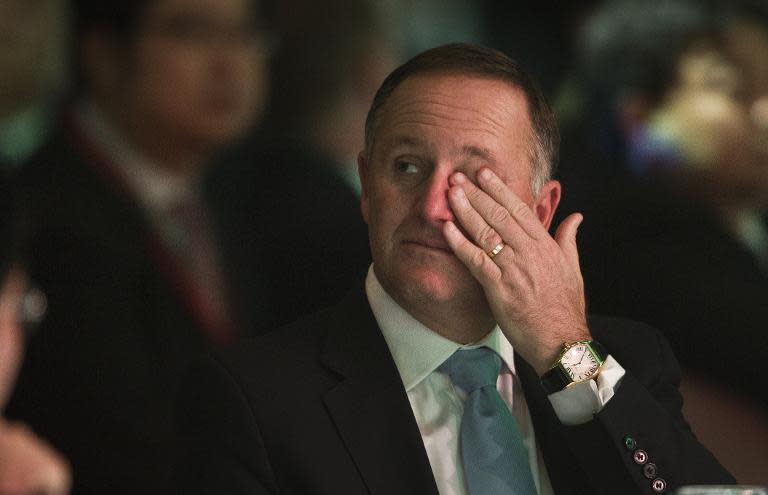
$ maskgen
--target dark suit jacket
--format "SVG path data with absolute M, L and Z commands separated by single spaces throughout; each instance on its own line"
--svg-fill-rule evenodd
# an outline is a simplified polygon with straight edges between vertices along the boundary
M 438 494 L 414 416 L 395 365 L 362 291 L 358 291 L 337 305 L 256 342 L 248 343 L 222 359 L 209 359 L 194 367 L 183 391 L 180 406 L 179 494 L 244 494 L 276 493 L 347 494 Z M 636 449 L 644 450 L 671 491 L 681 484 L 733 481 L 731 477 L 695 439 L 682 416 L 677 364 L 662 336 L 642 324 L 594 317 L 589 324 L 594 334 L 628 371 L 614 397 L 592 422 L 568 428 L 559 423 L 534 371 L 518 356 L 518 368 L 540 445 L 555 491 L 560 495 L 653 493 L 642 467 L 632 459 Z M 631 450 L 624 445 L 627 435 L 637 442 Z
M 764 385 L 767 373 L 761 364 L 768 359 L 768 272 L 750 251 L 737 241 L 712 209 L 651 181 L 609 189 L 617 193 L 609 207 L 605 204 L 605 223 L 591 221 L 580 234 L 584 276 L 588 303 L 592 312 L 607 312 L 648 323 L 663 330 L 683 368 L 727 385 L 768 410 L 768 390 Z
M 110 180 L 93 160 L 98 158 L 80 142 L 77 133 L 71 127 L 62 127 L 35 160 L 23 168 L 23 180 L 31 203 L 35 229 L 29 260 L 30 277 L 49 295 L 49 314 L 38 331 L 28 342 L 28 350 L 8 413 L 23 420 L 67 457 L 74 470 L 74 494 L 165 494 L 171 456 L 172 406 L 181 374 L 193 357 L 210 348 L 201 324 L 185 302 L 183 284 L 171 275 L 157 255 L 147 219 L 135 202 Z

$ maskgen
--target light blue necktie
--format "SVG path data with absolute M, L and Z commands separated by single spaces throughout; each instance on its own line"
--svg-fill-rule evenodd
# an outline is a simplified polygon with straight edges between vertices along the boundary
M 537 495 L 529 463 L 528 453 L 515 420 L 495 387 L 501 366 L 501 359 L 494 351 L 486 347 L 466 350 L 458 350 L 440 366 L 439 371 L 448 374 L 455 385 L 467 393 L 460 429 L 460 448 L 467 484 L 472 495 Z

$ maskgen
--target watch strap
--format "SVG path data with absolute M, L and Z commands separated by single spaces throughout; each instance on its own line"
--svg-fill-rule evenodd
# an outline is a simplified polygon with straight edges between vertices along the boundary
M 558 365 L 545 373 L 541 378 L 541 383 L 547 395 L 560 391 L 567 387 L 572 381 L 569 375 Z

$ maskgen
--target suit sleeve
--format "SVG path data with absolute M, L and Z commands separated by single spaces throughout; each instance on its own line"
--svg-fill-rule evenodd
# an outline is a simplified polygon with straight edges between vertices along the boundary
M 276 483 L 259 430 L 252 412 L 241 389 L 227 369 L 213 358 L 208 358 L 193 365 L 182 386 L 177 404 L 177 441 L 173 483 L 177 493 L 188 495 L 263 495 L 277 493 Z
M 628 370 L 613 397 L 591 421 L 582 425 L 565 427 L 567 440 L 573 452 L 579 453 L 574 461 L 579 463 L 598 493 L 617 493 L 616 486 L 626 486 L 624 493 L 652 494 L 674 492 L 678 487 L 690 484 L 728 484 L 736 482 L 706 448 L 698 442 L 682 414 L 682 397 L 679 391 L 680 369 L 668 343 L 657 331 L 643 332 L 646 337 L 630 349 L 619 343 L 612 347 L 610 337 L 600 339 Z

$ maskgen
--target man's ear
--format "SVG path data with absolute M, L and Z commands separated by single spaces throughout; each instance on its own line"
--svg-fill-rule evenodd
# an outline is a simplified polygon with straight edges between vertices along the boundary
M 534 204 L 534 210 L 537 216 L 544 227 L 549 230 L 555 212 L 559 203 L 561 196 L 561 184 L 557 181 L 552 180 L 546 183 L 542 188 Z
M 370 171 L 366 153 L 365 150 L 358 153 L 358 171 L 361 187 L 361 210 L 364 221 L 368 224 L 369 222 L 369 175 Z

